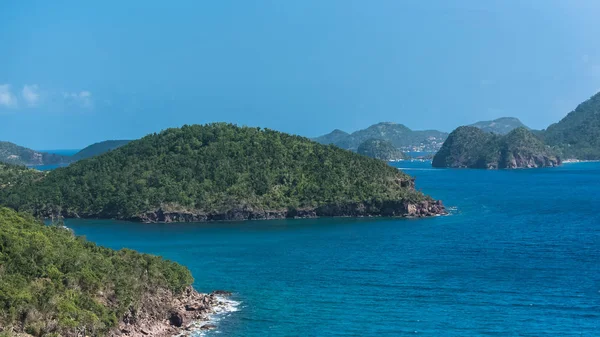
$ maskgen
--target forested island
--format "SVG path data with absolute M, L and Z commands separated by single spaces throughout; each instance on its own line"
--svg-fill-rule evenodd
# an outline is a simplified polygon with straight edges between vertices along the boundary
M 413 178 L 382 161 L 366 157 L 332 146 L 322 145 L 304 138 L 266 129 L 243 127 L 222 123 L 205 125 L 195 125 L 169 129 L 157 134 L 152 134 L 102 155 L 77 162 L 34 179 L 11 184 L 0 190 L 0 203 L 18 210 L 46 217 L 57 215 L 66 217 L 109 218 L 148 222 L 163 222 L 268 219 L 293 217 L 342 216 L 428 216 L 446 213 L 443 204 L 415 190 Z
M 499 135 L 486 132 L 478 128 L 470 126 L 458 127 L 452 132 L 440 150 L 434 157 L 432 163 L 434 167 L 469 168 L 489 169 L 520 168 L 553 167 L 561 164 L 561 160 L 557 153 L 530 131 L 523 127 L 517 128 L 505 135 Z

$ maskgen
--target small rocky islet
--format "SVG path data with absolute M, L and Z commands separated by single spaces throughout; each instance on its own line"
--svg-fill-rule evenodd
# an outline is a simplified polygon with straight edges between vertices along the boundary
M 562 161 L 556 150 L 548 146 L 532 132 L 523 127 L 516 128 L 505 135 L 501 135 L 485 132 L 478 128 L 470 126 L 458 127 L 452 132 L 440 150 L 434 157 L 432 163 L 433 167 L 492 169 L 505 169 L 526 168 L 553 167 L 561 165 Z

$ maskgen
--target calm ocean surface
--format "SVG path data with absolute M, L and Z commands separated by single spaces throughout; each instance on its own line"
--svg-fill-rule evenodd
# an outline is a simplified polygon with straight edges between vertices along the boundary
M 234 291 L 234 300 L 242 302 L 240 310 L 219 321 L 218 336 L 565 336 L 600 336 L 600 163 L 567 164 L 560 168 L 546 169 L 486 171 L 470 170 L 431 169 L 428 163 L 393 163 L 417 177 L 417 188 L 445 202 L 452 210 L 451 216 L 419 220 L 397 219 L 328 219 L 196 224 L 139 224 L 111 221 L 71 220 L 66 223 L 78 233 L 102 245 L 114 248 L 126 247 L 172 259 L 189 267 L 194 275 L 196 288 L 202 291 L 221 289 Z

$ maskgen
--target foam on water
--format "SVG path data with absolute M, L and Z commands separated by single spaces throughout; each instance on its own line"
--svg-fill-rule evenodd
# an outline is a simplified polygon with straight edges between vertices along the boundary
M 219 303 L 214 309 L 215 313 L 211 315 L 208 320 L 203 320 L 197 321 L 192 324 L 192 331 L 189 336 L 195 337 L 206 336 L 207 334 L 218 333 L 222 333 L 218 329 L 214 330 L 201 330 L 201 327 L 208 324 L 214 325 L 218 327 L 218 323 L 223 319 L 231 315 L 231 313 L 239 311 L 239 307 L 241 302 L 232 300 L 221 296 L 216 296 L 219 302 Z M 185 334 L 180 334 L 181 337 L 186 336 Z

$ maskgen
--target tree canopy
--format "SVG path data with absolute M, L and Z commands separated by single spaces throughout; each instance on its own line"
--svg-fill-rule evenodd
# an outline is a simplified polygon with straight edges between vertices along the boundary
M 18 214 L 12 210 L 0 207 L 0 330 L 13 328 L 17 331 L 23 331 L 35 336 L 75 336 L 88 335 L 101 336 L 117 325 L 125 312 L 139 307 L 143 295 L 161 288 L 177 294 L 194 281 L 186 268 L 158 257 L 139 253 L 125 249 L 117 251 L 97 246 L 81 237 L 74 236 L 71 231 L 59 225 L 47 226 L 30 216 Z
M 369 158 L 332 146 L 321 145 L 306 138 L 260 128 L 240 127 L 230 124 L 216 124 L 184 126 L 149 135 L 105 154 L 74 163 L 67 167 L 54 170 L 36 182 L 16 185 L 0 190 L 0 203 L 39 215 L 60 214 L 71 216 L 115 218 L 128 219 L 157 208 L 185 210 L 196 212 L 224 212 L 238 206 L 250 206 L 256 209 L 275 210 L 294 208 L 312 208 L 324 205 L 375 200 L 412 201 L 417 202 L 427 198 L 407 183 L 411 177 L 381 161 Z
M 513 130 L 504 136 L 485 132 L 478 128 L 471 126 L 462 126 L 452 132 L 438 153 L 434 156 L 432 165 L 436 167 L 477 168 L 510 168 L 555 166 L 562 162 L 554 150 L 542 142 L 539 138 L 526 128 L 522 127 Z

